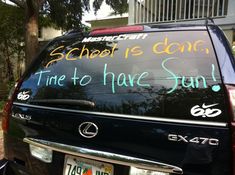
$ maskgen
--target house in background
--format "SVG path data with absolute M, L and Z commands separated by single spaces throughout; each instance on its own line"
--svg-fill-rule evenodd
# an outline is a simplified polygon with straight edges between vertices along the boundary
M 39 38 L 38 37 L 39 42 L 46 41 L 48 41 L 54 38 L 62 35 L 63 33 L 63 31 L 59 29 L 56 29 L 52 27 L 41 27 L 39 30 L 38 36 Z
M 91 30 L 97 29 L 100 28 L 117 27 L 128 25 L 128 15 L 126 14 L 122 16 L 112 16 L 101 19 L 98 19 L 86 21 L 88 23 L 91 25 Z
M 190 23 L 190 24 L 194 23 L 196 24 L 205 22 L 205 18 L 212 18 L 216 24 L 220 26 L 226 34 L 228 39 L 231 44 L 235 44 L 235 0 L 129 0 L 129 14 L 128 23 L 129 25 L 138 24 L 146 24 L 153 23 L 157 24 L 168 23 L 176 23 L 185 24 Z

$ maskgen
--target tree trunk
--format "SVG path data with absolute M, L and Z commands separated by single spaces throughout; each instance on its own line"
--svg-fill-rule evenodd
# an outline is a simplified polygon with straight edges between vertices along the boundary
M 25 17 L 26 15 L 26 23 L 25 25 L 26 29 L 25 38 L 25 44 L 26 62 L 26 67 L 28 67 L 32 61 L 36 54 L 38 50 L 38 23 L 39 9 L 39 5 L 38 1 L 32 0 L 26 0 L 25 13 L 26 11 Z
M 6 39 L 4 40 L 5 48 L 4 53 L 6 65 L 6 76 L 9 82 L 10 82 L 14 81 L 13 68 L 12 64 L 10 60 L 9 48 L 7 40 Z
M 22 69 L 22 52 L 20 48 L 20 46 L 17 53 L 17 75 L 16 79 L 19 79 L 22 75 L 23 70 Z

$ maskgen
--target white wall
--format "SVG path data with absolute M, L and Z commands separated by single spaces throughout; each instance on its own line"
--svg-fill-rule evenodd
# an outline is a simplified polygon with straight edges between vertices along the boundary
M 55 28 L 47 27 L 48 28 L 43 27 L 41 30 L 41 35 L 40 40 L 50 40 L 54 38 L 62 35 L 62 30 L 54 29 Z

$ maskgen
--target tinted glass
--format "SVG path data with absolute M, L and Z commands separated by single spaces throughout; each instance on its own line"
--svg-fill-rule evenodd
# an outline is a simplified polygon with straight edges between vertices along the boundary
M 52 106 L 88 111 L 159 117 L 170 118 L 176 118 L 200 120 L 221 120 L 223 105 L 223 96 L 220 76 L 215 54 L 209 37 L 207 31 L 176 31 L 174 32 L 159 32 L 143 33 L 125 34 L 109 36 L 95 36 L 82 38 L 62 39 L 50 45 L 40 56 L 40 63 L 30 73 L 24 81 L 17 99 L 18 102 L 41 105 Z

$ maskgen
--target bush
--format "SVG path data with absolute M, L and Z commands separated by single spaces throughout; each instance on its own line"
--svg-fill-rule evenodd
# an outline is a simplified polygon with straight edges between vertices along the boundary
M 0 103 L 0 110 L 1 112 L 4 106 L 5 102 L 5 101 L 1 100 Z

